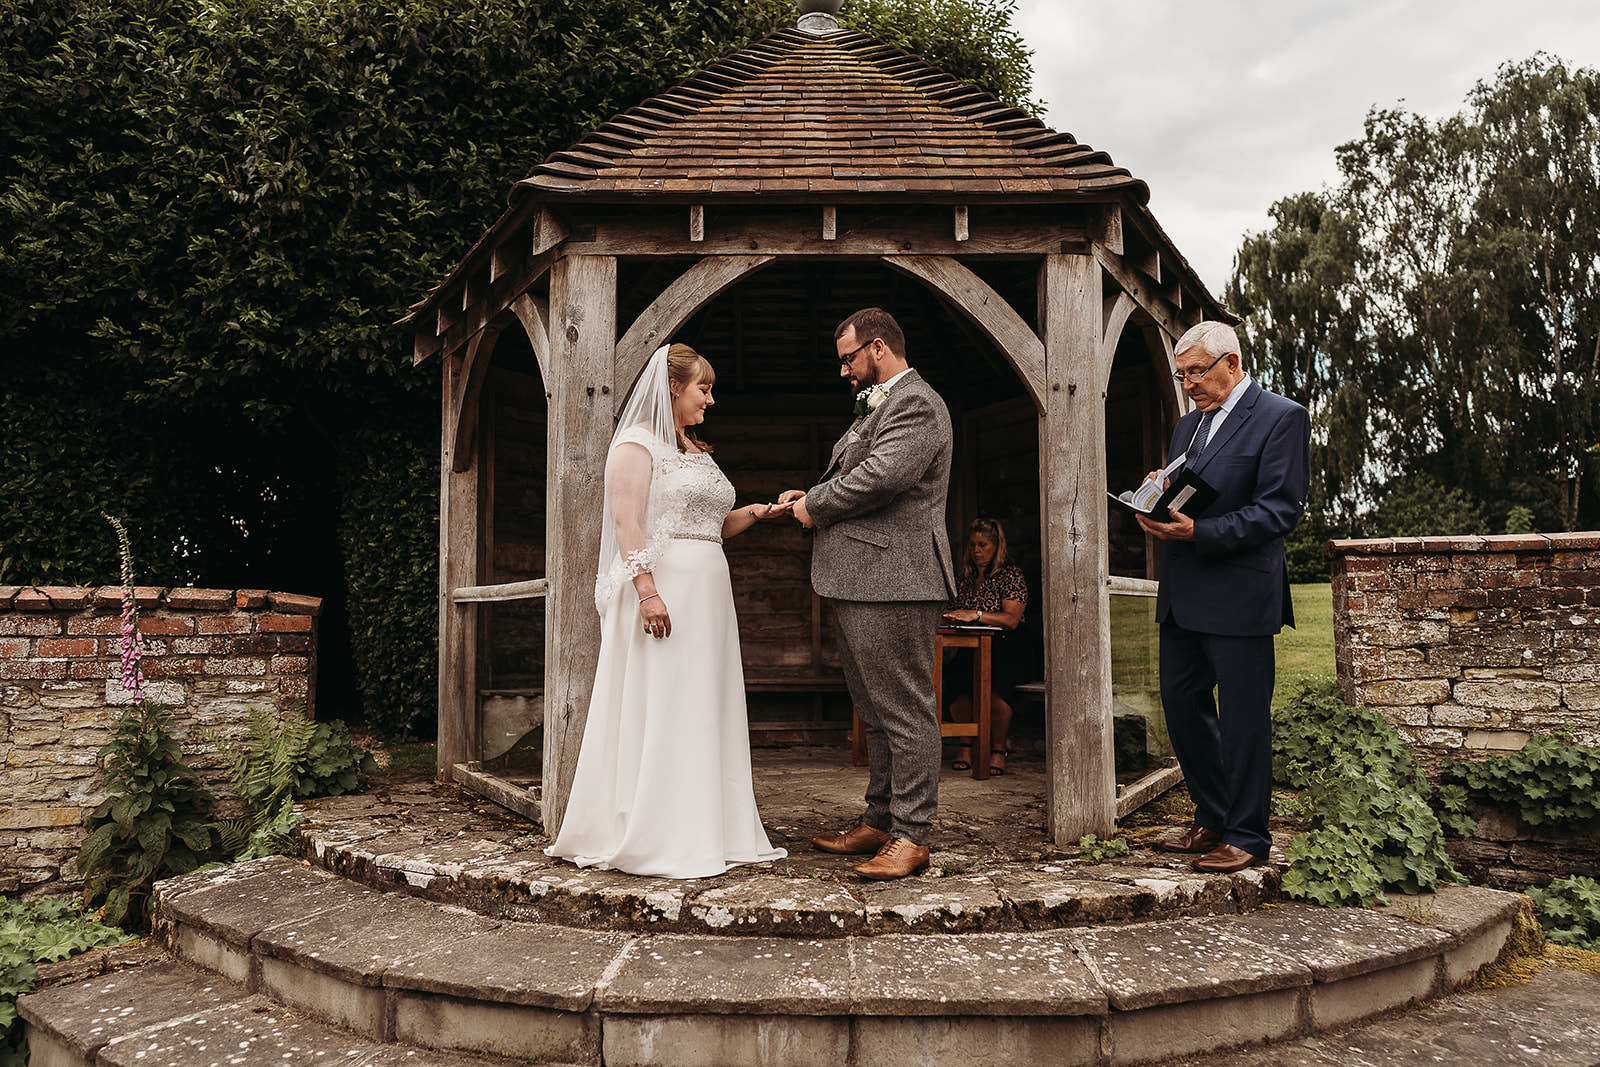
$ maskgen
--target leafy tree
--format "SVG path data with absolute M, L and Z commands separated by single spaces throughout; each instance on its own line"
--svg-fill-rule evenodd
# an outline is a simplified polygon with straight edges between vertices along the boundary
M 1596 441 L 1600 354 L 1600 74 L 1542 55 L 1506 66 L 1474 90 L 1463 113 L 1435 121 L 1397 109 L 1373 109 L 1360 139 L 1337 149 L 1341 179 L 1331 190 L 1286 198 L 1275 206 L 1271 228 L 1244 241 L 1228 291 L 1228 300 L 1247 315 L 1245 333 L 1267 381 L 1308 404 L 1315 424 L 1312 506 L 1336 530 L 1393 523 L 1372 512 L 1410 479 L 1431 478 L 1453 504 L 1439 515 L 1459 524 L 1476 508 L 1478 530 L 1502 528 L 1514 507 L 1526 509 L 1537 526 L 1573 528 L 1600 515 L 1582 487 Z

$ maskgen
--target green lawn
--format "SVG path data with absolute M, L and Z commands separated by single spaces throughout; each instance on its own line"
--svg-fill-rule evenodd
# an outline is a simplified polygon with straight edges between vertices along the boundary
M 1118 712 L 1139 711 L 1151 722 L 1153 744 L 1164 745 L 1165 733 L 1159 698 L 1158 639 L 1154 598 L 1114 594 L 1111 598 L 1111 632 L 1113 691 Z M 1331 586 L 1324 583 L 1291 586 L 1297 628 L 1283 630 L 1276 639 L 1277 667 L 1274 707 L 1280 706 L 1294 686 L 1305 679 L 1333 679 L 1335 674 Z
M 1296 628 L 1283 630 L 1276 639 L 1277 667 L 1277 683 L 1274 696 L 1274 708 L 1280 706 L 1285 698 L 1286 691 L 1302 680 L 1311 679 L 1331 681 L 1335 678 L 1335 662 L 1331 584 L 1322 583 L 1291 586 Z

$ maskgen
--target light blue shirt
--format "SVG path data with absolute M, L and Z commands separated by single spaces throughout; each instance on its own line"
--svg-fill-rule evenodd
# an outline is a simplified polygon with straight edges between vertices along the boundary
M 1233 388 L 1213 417 L 1207 441 L 1207 448 L 1214 439 L 1233 409 L 1246 391 L 1252 380 L 1249 376 L 1245 375 Z M 1192 437 L 1189 449 L 1193 448 L 1194 442 Z M 1195 431 L 1198 435 L 1198 424 Z

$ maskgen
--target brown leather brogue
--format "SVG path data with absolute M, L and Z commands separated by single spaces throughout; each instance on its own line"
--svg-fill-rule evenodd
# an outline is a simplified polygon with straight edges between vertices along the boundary
M 1221 842 L 1221 833 L 1198 825 L 1193 825 L 1176 838 L 1165 839 L 1155 843 L 1154 847 L 1163 851 L 1183 853 L 1206 853 L 1216 848 Z
M 1192 866 L 1195 870 L 1205 873 L 1231 873 L 1264 864 L 1266 860 L 1230 844 L 1222 844 L 1192 862 Z
M 886 831 L 871 826 L 863 821 L 848 831 L 831 833 L 815 836 L 810 840 L 815 848 L 832 853 L 846 855 L 875 853 L 890 841 L 891 835 Z
M 874 858 L 854 867 L 856 873 L 869 880 L 885 880 L 903 877 L 916 873 L 929 865 L 930 851 L 927 847 L 918 845 L 905 838 L 895 837 L 885 843 Z

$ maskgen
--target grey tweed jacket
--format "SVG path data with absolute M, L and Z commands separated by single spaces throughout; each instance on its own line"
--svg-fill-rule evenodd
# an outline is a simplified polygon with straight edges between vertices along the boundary
M 855 422 L 834 447 L 824 479 L 807 493 L 806 506 L 816 528 L 812 559 L 812 584 L 819 595 L 833 599 L 859 601 L 945 601 L 953 598 L 956 586 L 946 525 L 946 504 L 952 457 L 952 426 L 945 403 L 915 370 L 910 370 L 893 386 L 881 406 Z

